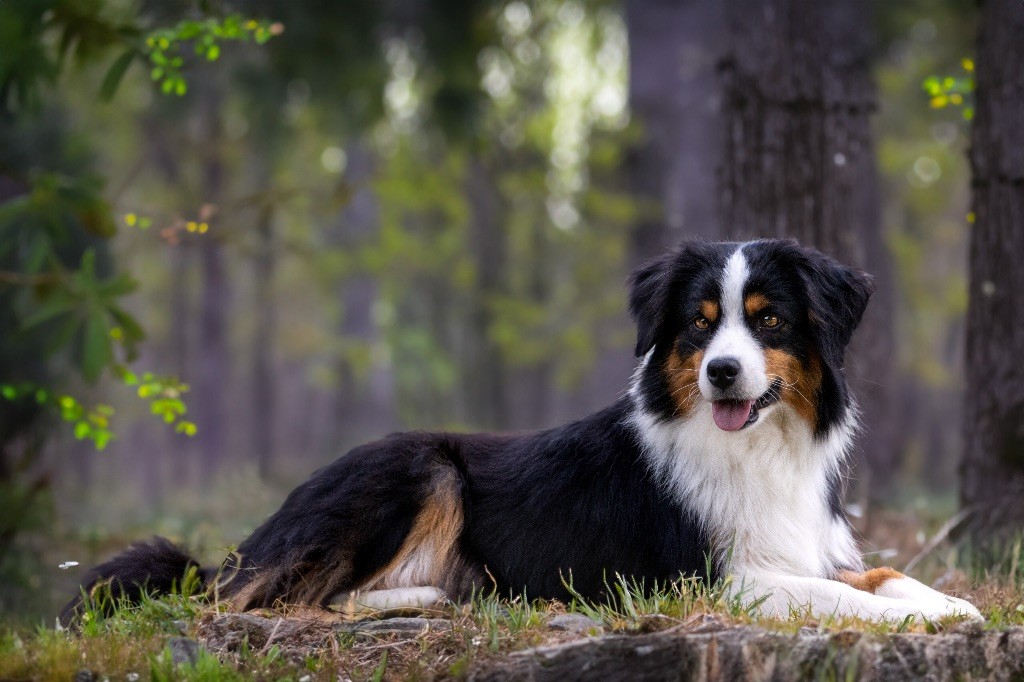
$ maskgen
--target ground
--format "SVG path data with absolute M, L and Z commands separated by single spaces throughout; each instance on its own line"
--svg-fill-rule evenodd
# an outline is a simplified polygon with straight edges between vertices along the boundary
M 646 596 L 625 581 L 616 582 L 617 604 L 545 603 L 483 596 L 466 605 L 384 615 L 393 617 L 356 621 L 314 609 L 259 610 L 245 614 L 222 613 L 218 605 L 197 596 L 173 595 L 125 609 L 106 619 L 97 611 L 89 612 L 79 634 L 41 628 L 34 632 L 8 631 L 0 640 L 0 680 L 232 680 L 531 679 L 615 679 L 627 674 L 634 679 L 894 679 L 1019 678 L 1024 675 L 1024 589 L 995 577 L 959 593 L 975 601 L 989 620 L 986 624 L 908 621 L 880 624 L 853 620 L 819 621 L 798 613 L 784 621 L 759 618 L 727 596 L 724 583 L 709 587 L 694 581 L 676 582 Z M 955 580 L 966 586 L 969 580 L 960 573 Z

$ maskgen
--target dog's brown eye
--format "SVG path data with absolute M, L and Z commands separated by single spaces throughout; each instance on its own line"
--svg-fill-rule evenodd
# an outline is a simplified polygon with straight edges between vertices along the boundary
M 777 316 L 773 315 L 766 315 L 761 318 L 761 326 L 768 328 L 772 328 L 776 327 L 780 324 L 780 320 Z
M 694 319 L 694 325 L 699 329 L 704 330 L 708 329 L 710 323 L 705 317 L 701 316 Z

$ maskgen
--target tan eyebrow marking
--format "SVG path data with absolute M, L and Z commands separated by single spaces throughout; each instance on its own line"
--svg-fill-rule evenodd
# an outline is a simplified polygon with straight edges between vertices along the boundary
M 720 314 L 720 308 L 718 302 L 711 300 L 703 300 L 700 305 L 700 311 L 701 315 L 711 322 L 716 322 Z
M 744 302 L 744 307 L 747 315 L 752 316 L 761 310 L 769 306 L 769 300 L 762 293 L 752 293 L 747 295 Z

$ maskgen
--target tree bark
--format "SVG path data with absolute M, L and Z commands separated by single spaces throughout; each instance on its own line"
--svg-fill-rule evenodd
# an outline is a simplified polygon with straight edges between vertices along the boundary
M 1024 69 L 1024 6 L 1017 0 L 985 0 L 979 3 L 981 12 L 977 44 L 976 112 L 972 131 L 970 157 L 972 172 L 974 224 L 971 233 L 969 263 L 970 278 L 967 322 L 965 429 L 965 450 L 962 465 L 962 503 L 975 509 L 974 536 L 978 539 L 1024 524 L 1024 360 L 1024 267 L 1020 264 L 1024 249 Z
M 330 436 L 331 448 L 346 449 L 369 439 L 379 437 L 398 426 L 394 405 L 394 377 L 392 372 L 371 356 L 369 367 L 355 368 L 352 357 L 343 357 L 338 361 L 337 370 L 339 382 L 331 415 L 334 429 Z M 372 187 L 376 169 L 374 153 L 367 144 L 355 139 L 347 145 L 348 159 L 344 178 L 352 193 L 351 200 L 342 213 L 332 236 L 332 245 L 354 252 L 378 236 L 380 218 L 377 198 Z M 371 347 L 381 343 L 381 332 L 372 312 L 379 299 L 379 282 L 370 274 L 358 274 L 345 279 L 337 293 L 342 305 L 342 317 L 338 331 L 341 337 Z
M 202 277 L 202 295 L 200 303 L 197 390 L 196 399 L 198 432 L 195 438 L 201 460 L 200 468 L 207 479 L 217 469 L 224 458 L 227 427 L 225 404 L 230 373 L 230 354 L 228 350 L 228 312 L 230 305 L 230 295 L 222 236 L 225 217 L 222 213 L 214 216 L 211 229 L 200 241 L 200 265 Z M 215 207 L 221 199 L 224 181 L 223 161 L 221 157 L 222 125 L 220 118 L 222 99 L 215 84 L 208 82 L 201 109 L 204 145 L 201 174 L 204 202 Z
M 261 478 L 266 481 L 271 473 L 275 448 L 275 428 L 276 384 L 274 372 L 274 338 L 276 331 L 276 307 L 273 298 L 273 280 L 276 267 L 274 225 L 274 208 L 268 204 L 261 209 L 256 227 L 258 242 L 257 251 L 253 264 L 255 326 L 252 351 L 253 373 L 252 398 L 253 419 L 252 432 L 252 446 Z
M 634 230 L 633 263 L 658 254 L 684 237 L 699 235 L 715 238 L 720 235 L 720 222 L 715 197 L 715 166 L 719 157 L 721 134 L 719 83 L 715 71 L 723 44 L 724 22 L 721 3 L 716 0 L 628 0 L 625 8 L 630 51 L 630 107 L 643 132 L 643 141 L 631 150 L 626 163 L 634 195 L 640 201 L 642 216 Z
M 812 0 L 729 0 L 725 4 L 729 48 L 721 64 L 724 134 L 718 189 L 723 234 L 731 238 L 794 237 L 843 261 L 869 270 L 876 276 L 877 291 L 851 352 L 850 383 L 859 399 L 865 426 L 860 452 L 875 480 L 885 482 L 893 466 L 891 393 L 892 362 L 890 264 L 882 239 L 870 120 L 876 104 L 869 63 L 871 33 L 868 14 L 857 0 L 839 0 L 823 3 Z

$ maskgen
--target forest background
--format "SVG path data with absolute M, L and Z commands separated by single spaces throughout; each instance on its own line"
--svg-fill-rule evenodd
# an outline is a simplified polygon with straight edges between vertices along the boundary
M 968 243 L 973 221 L 967 148 L 971 133 L 978 7 L 965 0 L 812 3 L 786 2 L 495 0 L 248 2 L 3 0 L 0 4 L 0 390 L 0 611 L 17 621 L 48 617 L 85 567 L 129 541 L 158 532 L 185 541 L 214 562 L 274 509 L 291 486 L 356 444 L 402 428 L 531 430 L 584 415 L 621 395 L 632 371 L 633 328 L 625 312 L 624 278 L 637 263 L 688 237 L 731 238 L 792 235 L 877 275 L 878 291 L 853 351 L 851 373 L 867 422 L 850 487 L 849 510 L 879 557 L 913 556 L 938 525 L 957 511 L 964 438 L 965 327 L 968 304 Z

